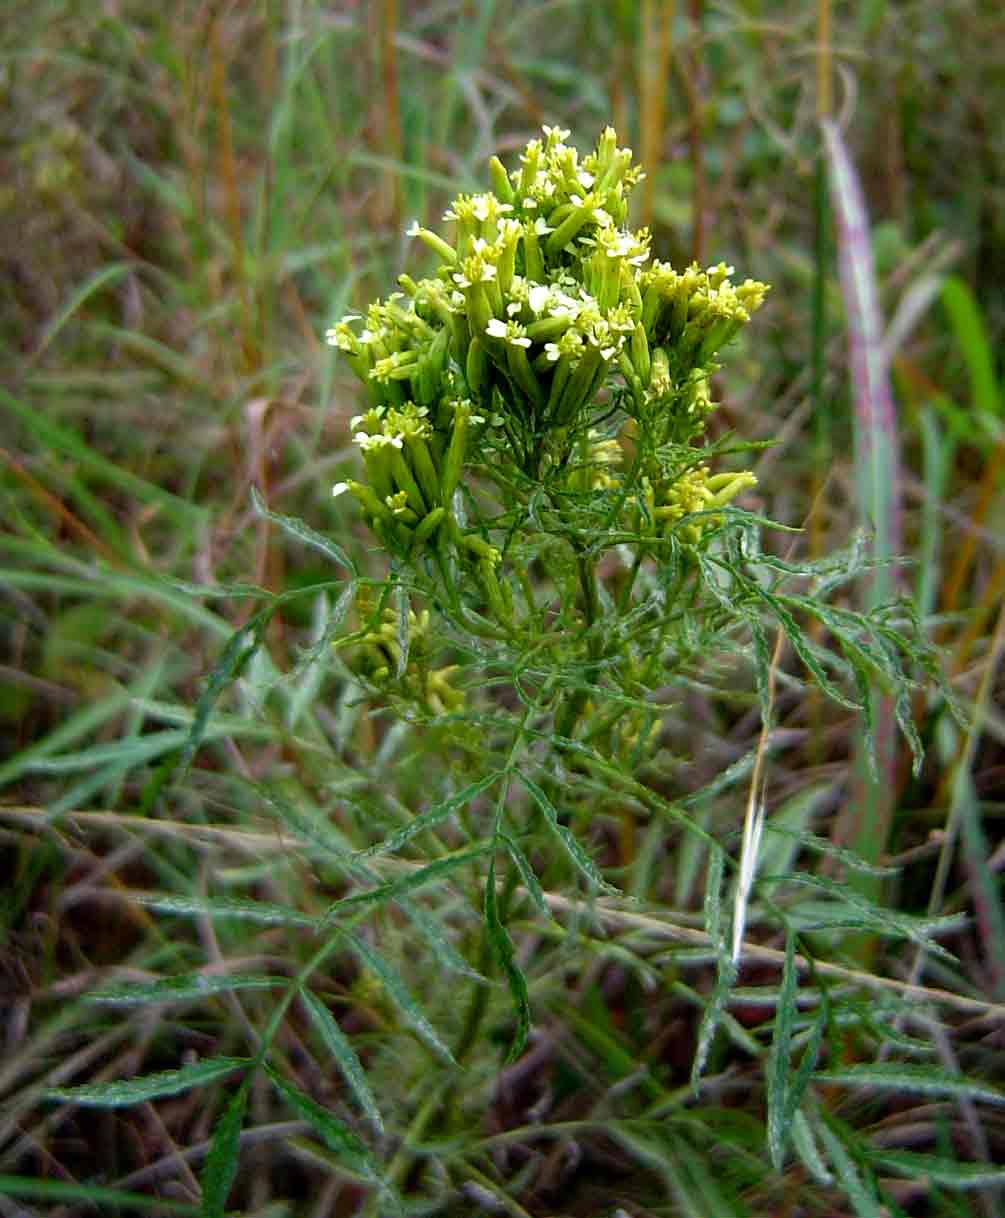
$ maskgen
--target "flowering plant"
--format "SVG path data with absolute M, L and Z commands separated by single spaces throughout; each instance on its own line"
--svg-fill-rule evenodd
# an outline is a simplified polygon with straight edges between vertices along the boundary
M 749 279 L 734 287 L 731 266 L 678 270 L 651 256 L 651 234 L 626 227 L 629 192 L 642 175 L 609 127 L 593 152 L 581 159 L 565 131 L 545 127 L 543 140 L 531 140 L 513 173 L 491 159 L 492 192 L 458 196 L 444 216 L 455 228 L 452 242 L 415 223 L 410 230 L 440 258 L 435 274 L 417 281 L 401 274 L 401 291 L 334 326 L 327 335 L 368 389 L 370 407 L 351 421 L 355 442 L 362 451 L 366 479 L 343 481 L 334 490 L 356 497 L 371 528 L 392 557 L 424 572 L 435 602 L 476 635 L 513 641 L 537 635 L 564 558 L 578 565 L 579 625 L 594 629 L 613 605 L 598 588 L 595 557 L 616 548 L 620 560 L 608 565 L 606 580 L 624 610 L 635 600 L 642 568 L 706 545 L 723 519 L 720 510 L 757 479 L 747 471 L 712 474 L 696 442 L 714 406 L 709 385 L 718 354 L 763 302 L 767 286 Z M 444 704 L 431 688 L 425 702 L 434 712 Z M 562 630 L 572 623 L 567 612 L 556 621 Z M 595 661 L 605 653 L 594 639 Z M 536 563 L 543 581 L 528 574 Z
M 470 819 L 462 836 L 491 857 L 484 889 L 487 944 L 510 984 L 520 1017 L 513 1053 L 521 1047 L 529 1021 L 527 990 L 503 921 L 518 882 L 545 907 L 533 864 L 541 829 L 557 835 L 564 857 L 594 888 L 613 889 L 565 817 L 588 830 L 609 795 L 668 814 L 652 787 L 678 789 L 683 765 L 659 761 L 659 747 L 675 698 L 692 684 L 736 700 L 736 664 L 752 664 L 765 728 L 771 720 L 773 677 L 767 622 L 771 619 L 826 695 L 869 716 L 876 688 L 895 697 L 897 718 L 918 756 L 903 660 L 936 671 L 907 606 L 897 603 L 863 614 L 828 599 L 870 563 L 860 538 L 846 553 L 803 565 L 761 551 L 763 519 L 733 503 L 757 478 L 748 470 L 712 472 L 711 460 L 759 447 L 706 435 L 718 356 L 764 301 L 767 285 L 748 279 L 735 286 L 730 266 L 675 268 L 651 256 L 651 234 L 627 228 L 628 195 L 641 174 L 609 128 L 582 160 L 563 131 L 547 127 L 510 173 L 493 157 L 491 193 L 458 196 L 444 216 L 453 226 L 452 242 L 416 223 L 409 231 L 434 251 L 440 264 L 429 278 L 399 277 L 402 290 L 333 326 L 328 336 L 366 387 L 370 405 L 351 422 L 365 475 L 334 487 L 354 497 L 391 564 L 390 579 L 358 585 L 361 627 L 338 642 L 361 649 L 355 676 L 410 718 L 446 728 L 446 753 L 489 772 L 372 849 L 395 849 L 495 788 L 498 795 L 488 840 Z M 748 816 L 734 902 L 733 952 L 724 954 L 724 985 L 734 973 L 755 871 L 759 826 Z M 500 897 L 496 891 L 496 853 L 502 849 L 515 865 Z M 814 619 L 836 646 L 826 647 L 805 628 Z M 515 779 L 527 791 L 526 814 L 509 793 Z M 722 864 L 722 850 L 702 831 L 695 830 Z

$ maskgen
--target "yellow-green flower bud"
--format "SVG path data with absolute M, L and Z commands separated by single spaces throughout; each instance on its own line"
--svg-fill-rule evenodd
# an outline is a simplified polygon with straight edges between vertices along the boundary
M 474 554 L 481 560 L 493 567 L 500 561 L 501 555 L 500 551 L 475 533 L 462 534 L 462 545 Z
M 426 503 L 432 506 L 439 502 L 440 494 L 439 477 L 425 439 L 419 435 L 405 436 L 405 446 L 412 466 Z
M 489 174 L 493 189 L 498 198 L 505 203 L 513 204 L 514 194 L 507 171 L 498 157 L 492 156 L 488 163 Z
M 470 392 L 479 399 L 487 396 L 491 389 L 490 368 L 489 362 L 485 347 L 480 338 L 474 337 L 469 343 L 465 369 L 465 376 Z
M 540 283 L 545 281 L 545 269 L 539 243 L 539 235 L 533 223 L 524 224 L 523 237 L 525 276 L 528 280 Z
M 465 461 L 467 431 L 471 413 L 471 406 L 469 400 L 462 400 L 455 403 L 452 433 L 441 476 L 441 502 L 449 508 Z
M 632 364 L 643 386 L 648 387 L 651 381 L 652 366 L 648 342 L 644 326 L 639 322 L 632 333 L 630 344 L 630 352 Z
M 347 491 L 359 502 L 365 514 L 372 519 L 381 517 L 390 519 L 389 509 L 381 501 L 371 487 L 353 480 L 348 480 L 337 484 L 333 488 L 333 496 L 337 496 Z
M 457 253 L 447 242 L 430 230 L 419 226 L 418 222 L 414 222 L 405 233 L 410 237 L 417 237 L 441 257 L 444 263 L 452 267 L 457 261 Z
M 415 531 L 415 543 L 420 546 L 433 535 L 446 516 L 446 509 L 440 505 L 427 514 L 419 524 Z
M 397 485 L 406 495 L 408 504 L 420 519 L 428 510 L 419 487 L 400 449 L 395 447 L 390 449 L 390 466 L 392 477 Z

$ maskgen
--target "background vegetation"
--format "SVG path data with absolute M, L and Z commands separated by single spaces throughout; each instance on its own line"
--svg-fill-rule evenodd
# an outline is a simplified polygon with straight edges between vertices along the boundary
M 1001 342 L 1005 332 L 1005 89 L 1000 6 L 978 2 L 831 5 L 671 3 L 180 3 L 9 0 L 0 34 L 3 310 L 0 751 L 2 867 L 0 1214 L 224 1211 L 264 1216 L 393 1213 L 389 1180 L 417 1213 L 544 1215 L 966 1215 L 1000 1213 L 1005 958 L 1002 674 L 1005 581 Z M 806 692 L 794 657 L 781 652 L 773 731 L 764 739 L 752 683 L 718 658 L 664 715 L 660 775 L 572 824 L 578 839 L 637 904 L 584 895 L 569 881 L 517 906 L 512 934 L 529 986 L 536 1031 L 523 1057 L 502 1068 L 513 1020 L 505 986 L 479 984 L 478 884 L 452 876 L 393 906 L 360 907 L 333 938 L 313 933 L 332 900 L 403 876 L 457 841 L 415 837 L 402 857 L 343 863 L 470 784 L 445 732 L 384 712 L 326 646 L 340 628 L 339 563 L 252 505 L 253 484 L 270 512 L 308 521 L 362 568 L 380 573 L 370 537 L 330 485 L 354 467 L 347 434 L 359 387 L 321 338 L 330 321 L 428 265 L 403 232 L 413 217 L 435 224 L 452 194 L 484 183 L 487 156 L 513 154 L 544 122 L 561 123 L 584 150 L 611 120 L 650 173 L 635 202 L 662 258 L 728 263 L 774 286 L 767 306 L 727 357 L 717 431 L 779 441 L 757 457 L 756 509 L 804 530 L 793 551 L 804 560 L 844 547 L 864 525 L 879 550 L 915 559 L 848 598 L 911 594 L 967 718 L 962 728 L 933 688 L 910 708 L 928 753 L 919 776 L 877 710 L 880 781 L 870 779 L 856 717 Z M 737 855 L 754 762 L 768 774 L 761 873 L 789 880 L 758 890 L 743 970 L 728 1005 L 716 987 L 720 881 L 695 825 Z M 53 1100 L 53 1090 L 164 1073 L 169 1080 Z M 690 1073 L 710 1010 L 721 1023 L 697 1090 Z M 854 223 L 857 179 L 871 220 L 871 239 Z M 267 1046 L 271 1072 L 233 1073 Z M 793 1123 L 797 1149 L 780 1148 L 779 1121 Z

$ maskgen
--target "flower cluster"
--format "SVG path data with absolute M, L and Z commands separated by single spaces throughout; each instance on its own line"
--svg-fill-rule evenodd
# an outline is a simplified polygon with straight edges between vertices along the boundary
M 419 280 L 400 275 L 401 291 L 334 326 L 327 335 L 366 386 L 371 407 L 353 421 L 354 440 L 361 450 L 367 479 L 337 485 L 357 498 L 372 528 L 391 551 L 403 555 L 425 546 L 476 568 L 493 617 L 504 618 L 506 593 L 495 580 L 499 554 L 485 530 L 465 527 L 455 494 L 473 457 L 522 476 L 526 486 L 564 470 L 565 491 L 614 494 L 627 471 L 616 429 L 598 430 L 599 418 L 628 420 L 647 454 L 632 476 L 645 478 L 650 520 L 675 529 L 686 515 L 721 505 L 754 479 L 694 471 L 674 483 L 658 456 L 665 445 L 685 445 L 702 432 L 710 409 L 709 380 L 717 353 L 761 306 L 767 287 L 750 279 L 735 286 L 729 265 L 678 270 L 652 257 L 650 232 L 627 228 L 628 195 L 642 174 L 609 127 L 588 156 L 565 143 L 568 132 L 545 126 L 542 139 L 531 140 L 512 172 L 494 158 L 490 161 L 491 192 L 458 195 L 445 214 L 452 240 L 414 223 L 408 233 L 428 245 L 440 262 L 434 274 Z M 679 534 L 686 539 L 701 535 L 710 517 L 699 527 Z
M 409 610 L 409 647 L 406 665 L 401 671 L 402 650 L 399 638 L 399 625 L 395 611 L 386 609 L 381 616 L 378 626 L 360 639 L 366 656 L 369 680 L 383 686 L 395 684 L 400 695 L 432 715 L 442 715 L 463 708 L 465 694 L 451 685 L 451 680 L 458 670 L 456 664 L 433 668 L 430 662 L 430 617 L 428 609 L 419 613 Z

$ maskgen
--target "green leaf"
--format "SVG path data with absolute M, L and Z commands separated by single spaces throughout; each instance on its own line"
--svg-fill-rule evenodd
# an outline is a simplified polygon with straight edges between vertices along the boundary
M 202 743 L 213 709 L 227 685 L 239 676 L 245 665 L 262 644 L 265 629 L 273 613 L 273 607 L 269 606 L 253 616 L 230 637 L 219 660 L 207 679 L 196 705 L 189 734 L 179 757 L 178 768 L 182 773 L 187 769 Z
M 314 930 L 320 929 L 320 920 L 283 906 L 242 898 L 230 898 L 226 897 L 206 898 L 173 894 L 144 893 L 129 891 L 128 897 L 139 904 L 166 913 L 215 918 L 234 918 L 271 925 L 296 926 Z
M 528 987 L 525 976 L 517 963 L 512 939 L 499 917 L 495 875 L 495 860 L 493 856 L 486 879 L 484 905 L 486 935 L 494 957 L 505 976 L 513 1002 L 516 1019 L 516 1030 L 506 1058 L 507 1063 L 515 1061 L 524 1050 L 531 1026 L 531 1016 Z
M 268 508 L 256 487 L 252 485 L 251 492 L 252 503 L 257 514 L 278 525 L 283 531 L 296 540 L 320 552 L 334 562 L 350 571 L 354 577 L 358 575 L 356 565 L 342 549 L 328 537 L 320 533 L 298 518 L 275 513 Z
M 761 883 L 790 883 L 822 890 L 857 913 L 855 925 L 871 927 L 878 933 L 905 938 L 949 963 L 956 963 L 955 957 L 931 938 L 933 934 L 946 932 L 959 927 L 960 918 L 956 915 L 928 918 L 900 913 L 875 904 L 849 886 L 825 876 L 802 872 L 785 876 L 762 876 Z
M 364 1112 L 377 1132 L 382 1135 L 384 1131 L 382 1118 L 360 1062 L 351 1043 L 327 1007 L 317 996 L 307 989 L 300 989 L 299 993 L 311 1020 L 322 1042 L 334 1058 L 346 1081 Z
M 267 1062 L 264 1067 L 266 1073 L 290 1106 L 301 1118 L 308 1122 L 326 1145 L 353 1171 L 369 1179 L 376 1179 L 378 1174 L 376 1165 L 367 1147 L 355 1133 L 323 1107 L 293 1084 L 284 1079 Z
M 833 1177 L 821 1156 L 809 1122 L 804 1112 L 800 1109 L 793 1114 L 791 1133 L 793 1146 L 803 1164 L 817 1182 L 825 1186 L 833 1185 Z
M 970 380 L 972 403 L 976 411 L 995 418 L 1002 413 L 1002 398 L 995 378 L 993 353 L 983 318 L 973 293 L 964 281 L 956 276 L 947 276 L 942 289 L 942 301 L 964 358 Z
M 699 1030 L 690 1079 L 692 1088 L 697 1088 L 716 1034 L 738 974 L 737 965 L 727 951 L 722 932 L 722 891 L 725 862 L 724 852 L 716 843 L 710 851 L 704 907 L 706 931 L 718 957 L 718 969 L 716 983 L 712 994 L 706 1003 Z
M 858 1218 L 887 1218 L 887 1211 L 881 1207 L 871 1182 L 863 1180 L 854 1162 L 838 1137 L 823 1120 L 816 1125 L 818 1133 L 829 1160 Z
M 870 1161 L 914 1180 L 925 1179 L 935 1184 L 956 1190 L 1001 1186 L 1005 1181 L 1005 1167 L 996 1166 L 990 1163 L 960 1162 L 935 1155 L 901 1150 L 870 1150 L 867 1155 Z
M 395 852 L 417 835 L 430 829 L 448 819 L 468 805 L 473 799 L 496 783 L 502 776 L 502 771 L 496 771 L 486 777 L 470 784 L 461 791 L 415 817 L 410 823 L 380 843 L 359 852 L 355 857 L 365 858 Z
M 767 1123 L 768 1143 L 773 1165 L 778 1173 L 782 1170 L 789 1129 L 788 1124 L 789 1109 L 788 1094 L 792 1033 L 797 1013 L 798 977 L 795 961 L 795 934 L 789 929 L 786 938 L 785 958 L 782 975 L 781 989 L 776 1009 L 773 1035 L 767 1069 Z
M 810 1031 L 804 1051 L 798 1066 L 789 1081 L 785 1117 L 786 1126 L 791 1127 L 797 1116 L 809 1083 L 817 1064 L 824 1037 L 830 1018 L 830 1002 L 826 989 L 821 989 L 819 1007 Z
M 410 649 L 411 634 L 409 612 L 410 608 L 408 596 L 404 588 L 397 586 L 394 590 L 394 597 L 397 609 L 397 626 L 396 633 L 399 652 L 396 667 L 396 677 L 399 681 L 406 673 Z
M 861 1064 L 815 1072 L 814 1078 L 820 1082 L 851 1087 L 863 1087 L 885 1090 L 889 1089 L 978 1101 L 1005 1106 L 1005 1092 L 987 1083 L 927 1066 L 892 1062 L 890 1063 Z
M 813 676 L 820 688 L 834 701 L 848 709 L 862 710 L 860 702 L 848 698 L 839 687 L 835 685 L 824 669 L 822 660 L 829 657 L 816 646 L 785 607 L 781 599 L 755 583 L 751 583 L 751 587 L 770 608 L 784 631 L 789 642 L 798 657 Z
M 395 902 L 411 921 L 430 949 L 437 962 L 445 969 L 481 984 L 487 984 L 487 979 L 471 966 L 450 940 L 436 917 L 421 905 L 402 894 L 397 894 L 394 898 Z
M 206 1059 L 178 1069 L 130 1079 L 47 1090 L 44 1098 L 80 1105 L 106 1108 L 126 1106 L 169 1095 L 173 1095 L 197 1086 L 203 1086 L 236 1070 L 247 1067 L 251 1062 L 248 1058 L 219 1057 Z
M 116 986 L 98 987 L 84 995 L 85 1000 L 116 1005 L 144 1005 L 163 1002 L 201 999 L 212 995 L 243 990 L 258 990 L 282 987 L 289 983 L 286 978 L 254 975 L 193 973 L 165 978 L 149 983 L 126 983 Z
M 441 877 L 482 857 L 492 849 L 491 843 L 485 842 L 478 845 L 444 856 L 425 866 L 406 873 L 398 878 L 366 891 L 339 899 L 328 908 L 321 923 L 323 927 L 330 926 L 338 914 L 346 910 L 385 902 L 422 887 Z
M 526 774 L 520 773 L 519 778 L 529 792 L 551 828 L 558 838 L 572 862 L 591 884 L 600 890 L 613 895 L 621 895 L 619 889 L 605 880 L 572 831 L 560 823 L 558 813 L 543 789 Z
M 439 1056 L 452 1065 L 456 1064 L 449 1050 L 439 1037 L 399 974 L 359 936 L 346 932 L 342 932 L 364 965 L 377 976 L 392 1001 L 423 1042 Z
M 202 1218 L 199 1208 L 192 1204 L 148 1194 L 140 1194 L 113 1188 L 70 1181 L 0 1175 L 0 1195 L 38 1199 L 44 1201 L 85 1204 L 138 1211 L 142 1215 L 153 1213 L 174 1214 Z
M 535 873 L 529 861 L 515 839 L 504 833 L 500 832 L 499 837 L 513 861 L 519 873 L 525 889 L 539 912 L 546 916 L 550 916 L 550 911 L 546 902 L 543 891 Z
M 201 1176 L 202 1201 L 200 1209 L 200 1218 L 224 1218 L 227 1198 L 237 1172 L 239 1155 L 240 1136 L 251 1083 L 246 1080 L 233 1097 L 217 1123 L 213 1133 L 210 1147 Z

